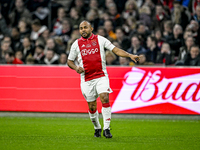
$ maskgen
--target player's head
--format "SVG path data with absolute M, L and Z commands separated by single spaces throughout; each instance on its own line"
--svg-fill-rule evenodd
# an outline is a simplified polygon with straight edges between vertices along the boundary
M 79 26 L 79 31 L 80 33 L 83 38 L 89 38 L 92 34 L 93 29 L 91 25 L 88 21 L 82 21 Z

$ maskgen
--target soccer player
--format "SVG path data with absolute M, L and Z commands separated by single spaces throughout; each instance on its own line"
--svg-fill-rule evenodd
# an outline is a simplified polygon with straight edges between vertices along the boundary
M 102 103 L 102 113 L 104 125 L 103 130 L 103 135 L 107 138 L 112 138 L 112 134 L 110 132 L 111 112 L 111 108 L 109 102 L 109 95 L 112 91 L 110 87 L 109 82 L 108 75 L 106 69 L 105 52 L 104 48 L 105 48 L 113 52 L 119 56 L 124 57 L 129 57 L 135 62 L 139 60 L 139 56 L 130 54 L 114 46 L 110 41 L 103 37 L 99 35 L 95 35 L 92 33 L 93 29 L 91 25 L 88 21 L 82 21 L 79 26 L 79 31 L 82 37 L 78 39 L 72 44 L 70 51 L 67 63 L 70 68 L 75 70 L 77 73 L 81 74 L 81 91 L 87 102 L 89 107 L 89 115 L 92 122 L 95 130 L 94 137 L 101 137 L 101 133 L 102 129 L 99 121 L 96 100 L 99 96 Z M 74 61 L 77 58 L 79 65 L 75 65 Z

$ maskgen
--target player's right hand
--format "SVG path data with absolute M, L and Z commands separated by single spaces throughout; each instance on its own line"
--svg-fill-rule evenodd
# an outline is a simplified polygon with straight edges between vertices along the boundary
M 130 54 L 129 57 L 136 63 L 138 60 L 139 62 L 140 56 L 131 54 Z
M 80 74 L 84 72 L 84 69 L 82 67 L 78 66 L 77 66 L 75 70 L 76 70 L 76 72 Z

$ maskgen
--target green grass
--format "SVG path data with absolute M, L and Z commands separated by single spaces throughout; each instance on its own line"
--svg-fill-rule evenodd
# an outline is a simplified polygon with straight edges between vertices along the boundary
M 93 150 L 100 150 L 98 149 L 107 150 L 112 149 L 117 150 L 121 150 L 125 149 L 130 150 L 157 150 L 161 150 L 165 149 L 170 150 L 174 149 L 175 150 L 200 150 L 200 121 L 176 120 L 177 121 L 169 120 L 157 120 L 113 119 L 111 124 L 113 137 L 112 139 L 107 139 L 102 136 L 101 138 L 93 138 L 93 126 L 89 119 L 85 118 L 43 118 L 21 117 L 0 117 L 0 150 L 42 150 L 40 149 L 49 150 L 75 150 L 80 149 Z M 102 125 L 102 118 L 101 123 Z

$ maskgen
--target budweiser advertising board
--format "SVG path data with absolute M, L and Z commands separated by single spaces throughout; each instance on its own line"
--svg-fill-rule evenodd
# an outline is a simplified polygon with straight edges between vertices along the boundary
M 132 113 L 155 114 L 200 114 L 200 68 L 184 68 L 152 67 L 107 67 L 110 80 L 110 84 L 113 91 L 110 95 L 110 101 L 112 109 L 112 113 Z M 80 77 L 76 72 L 67 67 L 57 66 L 0 66 L 0 111 L 26 111 L 49 112 L 82 112 L 86 113 L 88 110 L 87 104 L 82 95 L 80 88 Z M 98 106 L 98 110 L 101 111 L 101 104 L 99 99 L 97 99 Z

